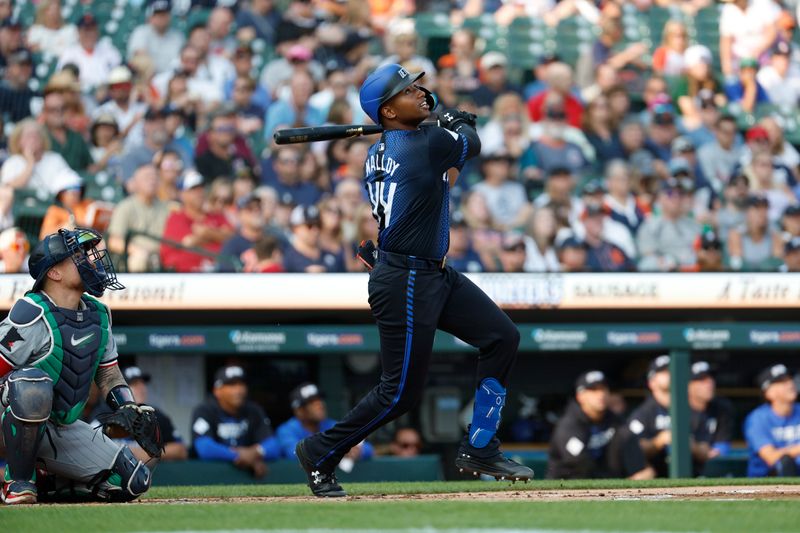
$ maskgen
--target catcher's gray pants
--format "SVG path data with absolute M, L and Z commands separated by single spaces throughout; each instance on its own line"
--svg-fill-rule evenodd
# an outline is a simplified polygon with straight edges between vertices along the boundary
M 56 478 L 50 477 L 44 485 L 48 494 L 43 494 L 40 488 L 40 498 L 67 496 L 77 497 L 93 495 L 100 499 L 109 499 L 110 494 L 119 492 L 125 489 L 107 478 L 118 469 L 118 463 L 132 454 L 124 447 L 103 434 L 100 428 L 95 429 L 90 425 L 80 420 L 68 425 L 57 425 L 49 421 L 37 455 L 37 466 Z M 5 454 L 5 447 L 0 432 L 0 455 Z M 42 479 L 37 485 L 42 486 Z

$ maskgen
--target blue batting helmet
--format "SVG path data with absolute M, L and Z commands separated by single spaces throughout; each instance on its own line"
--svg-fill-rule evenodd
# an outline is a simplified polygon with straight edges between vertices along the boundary
M 423 76 L 424 72 L 410 74 L 405 68 L 398 64 L 389 64 L 378 68 L 369 75 L 362 86 L 359 93 L 360 103 L 363 110 L 376 124 L 380 124 L 379 110 L 381 106 L 394 96 Z

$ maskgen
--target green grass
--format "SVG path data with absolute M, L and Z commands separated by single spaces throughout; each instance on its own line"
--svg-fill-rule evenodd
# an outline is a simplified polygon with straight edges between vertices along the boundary
M 642 488 L 700 486 L 752 485 L 800 484 L 800 478 L 787 478 L 779 480 L 766 478 L 757 479 L 743 478 L 715 478 L 711 479 L 661 479 L 646 481 L 610 480 L 573 480 L 569 481 L 547 480 L 537 480 L 532 482 L 511 484 L 507 482 L 479 481 L 354 483 L 346 484 L 345 488 L 350 495 L 399 494 L 435 494 L 477 491 L 536 490 Z M 310 492 L 307 486 L 298 484 L 288 485 L 268 485 L 235 485 L 154 487 L 143 498 L 242 497 L 267 497 L 309 496 Z
M 760 532 L 797 531 L 800 514 L 797 503 L 791 501 L 681 502 L 677 501 L 543 502 L 512 502 L 410 501 L 391 502 L 367 501 L 260 504 L 127 505 L 79 507 L 69 506 L 51 506 L 35 508 L 11 508 L 0 510 L 0 522 L 4 531 L 25 532 L 51 531 L 66 532 L 110 532 L 239 529 L 285 529 L 328 528 L 345 530 L 375 529 L 433 528 L 460 531 L 470 528 L 493 528 L 622 531 L 756 531 Z
M 614 501 L 544 501 L 527 499 L 524 490 L 643 488 L 690 486 L 775 484 L 776 480 L 723 479 L 689 480 L 634 482 L 609 480 L 579 481 L 541 481 L 514 485 L 513 489 L 521 492 L 517 501 L 439 501 L 418 499 L 310 501 L 203 503 L 186 502 L 150 505 L 132 504 L 78 506 L 74 505 L 56 505 L 0 508 L 0 531 L 32 533 L 109 532 L 204 530 L 253 530 L 326 528 L 345 531 L 357 529 L 394 529 L 423 528 L 459 531 L 484 528 L 497 529 L 612 531 L 759 531 L 799 531 L 800 503 L 796 500 L 680 501 L 676 500 Z M 144 500 L 156 498 L 176 498 L 308 495 L 307 488 L 300 485 L 263 485 L 255 486 L 162 487 L 152 489 Z M 351 484 L 346 487 L 352 495 L 434 493 L 509 490 L 509 483 L 472 482 Z M 778 481 L 782 483 L 800 484 L 800 479 Z

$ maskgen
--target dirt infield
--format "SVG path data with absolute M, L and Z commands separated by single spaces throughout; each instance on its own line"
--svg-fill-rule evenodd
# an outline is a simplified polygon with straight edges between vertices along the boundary
M 638 500 L 649 501 L 669 500 L 686 501 L 709 500 L 715 501 L 742 500 L 800 500 L 800 485 L 760 485 L 758 486 L 725 486 L 615 489 L 564 489 L 540 490 L 534 489 L 516 490 L 512 487 L 508 491 L 486 492 L 464 492 L 433 494 L 389 494 L 357 495 L 339 499 L 321 499 L 310 496 L 264 497 L 232 497 L 228 498 L 212 497 L 160 499 L 156 498 L 140 500 L 135 504 L 144 505 L 213 503 L 233 502 L 238 503 L 280 503 L 329 502 L 333 504 L 356 501 L 406 501 L 410 500 L 425 501 L 517 501 L 525 500 L 544 501 L 624 501 Z

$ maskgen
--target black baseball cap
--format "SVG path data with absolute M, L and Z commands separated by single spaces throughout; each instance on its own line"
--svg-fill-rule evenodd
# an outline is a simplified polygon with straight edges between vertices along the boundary
M 548 178 L 559 176 L 572 176 L 573 172 L 569 167 L 557 165 L 552 167 L 547 170 L 547 174 Z
M 143 372 L 141 368 L 137 366 L 131 366 L 124 369 L 123 372 L 125 379 L 129 384 L 136 380 L 141 380 L 145 382 L 145 383 L 149 383 L 151 379 L 151 375 L 149 373 Z
M 239 366 L 231 365 L 233 366 L 226 366 L 221 368 L 216 372 L 213 386 L 216 388 L 229 384 L 236 383 L 246 383 L 244 369 Z
M 292 409 L 296 409 L 302 407 L 316 399 L 323 399 L 324 395 L 319 390 L 316 384 L 308 382 L 301 384 L 291 391 L 289 398 L 290 398 L 290 405 Z
M 20 48 L 16 49 L 7 56 L 7 62 L 10 64 L 26 64 L 33 65 L 33 56 L 31 52 L 26 48 Z
M 794 205 L 789 205 L 784 211 L 783 215 L 784 217 L 789 216 L 795 216 L 800 215 L 800 204 L 792 204 Z
M 310 225 L 318 225 L 320 222 L 320 213 L 318 208 L 313 205 L 297 205 L 292 211 L 289 218 L 290 226 L 293 227 L 300 226 L 305 224 Z
M 608 387 L 608 382 L 604 372 L 597 370 L 591 370 L 580 374 L 575 383 L 575 391 L 580 392 L 587 389 L 593 389 L 603 387 Z
M 769 201 L 765 196 L 758 194 L 752 194 L 747 198 L 746 205 L 748 207 L 769 207 Z
M 793 237 L 785 242 L 784 249 L 785 253 L 788 254 L 800 250 L 800 237 Z
M 583 186 L 582 191 L 581 190 L 582 195 L 588 195 L 601 194 L 606 192 L 605 188 L 603 184 L 600 180 L 596 179 L 592 179 Z
M 0 28 L 21 29 L 23 26 L 19 19 L 16 17 L 11 16 L 4 19 L 0 23 Z
M 148 121 L 162 119 L 166 117 L 166 114 L 162 108 L 151 107 L 145 112 L 144 119 Z
M 153 13 L 170 12 L 172 7 L 170 0 L 152 0 L 148 6 L 147 11 L 147 16 L 152 16 Z
M 670 360 L 670 355 L 660 355 L 653 359 L 648 367 L 647 378 L 650 379 L 656 374 L 660 372 L 669 370 Z
M 86 13 L 77 21 L 76 26 L 79 28 L 92 28 L 97 27 L 97 21 L 95 17 L 90 13 Z
M 574 249 L 588 249 L 588 246 L 586 242 L 573 235 L 571 235 L 556 243 L 557 250 Z
M 700 249 L 722 249 L 722 243 L 717 234 L 714 230 L 708 229 L 701 234 L 700 239 Z
M 707 377 L 712 377 L 711 367 L 708 362 L 704 361 L 697 361 L 691 365 L 690 374 L 690 380 L 699 380 L 703 379 Z
M 774 383 L 788 379 L 792 379 L 792 375 L 788 369 L 784 364 L 775 364 L 761 371 L 757 377 L 757 381 L 762 391 L 765 391 Z

